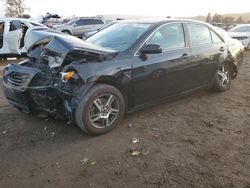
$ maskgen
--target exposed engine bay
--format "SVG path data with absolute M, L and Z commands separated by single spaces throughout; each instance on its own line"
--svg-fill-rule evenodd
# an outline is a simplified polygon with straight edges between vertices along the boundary
M 101 49 L 96 50 L 96 47 L 86 43 L 79 39 L 55 31 L 42 28 L 34 28 L 33 30 L 28 32 L 25 39 L 25 44 L 28 51 L 28 59 L 16 65 L 8 65 L 4 71 L 5 94 L 10 103 L 22 111 L 33 112 L 44 112 L 62 118 L 67 118 L 70 122 L 74 119 L 72 116 L 74 109 L 77 103 L 78 97 L 84 92 L 81 92 L 87 81 L 83 73 L 78 70 L 82 64 L 99 63 L 115 56 L 114 52 Z M 12 91 L 14 87 L 15 92 Z

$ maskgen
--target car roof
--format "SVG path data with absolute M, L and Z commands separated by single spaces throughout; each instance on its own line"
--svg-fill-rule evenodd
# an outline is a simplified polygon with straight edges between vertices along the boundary
M 153 24 L 157 24 L 172 23 L 176 22 L 181 23 L 185 22 L 206 24 L 207 25 L 211 25 L 207 23 L 206 22 L 194 20 L 188 19 L 139 19 L 137 20 L 123 20 L 118 23 L 138 23 Z
M 16 20 L 20 21 L 33 23 L 36 24 L 43 26 L 44 25 L 36 21 L 31 19 L 21 18 L 0 18 L 0 21 L 9 21 Z
M 239 24 L 236 26 L 250 26 L 250 24 Z

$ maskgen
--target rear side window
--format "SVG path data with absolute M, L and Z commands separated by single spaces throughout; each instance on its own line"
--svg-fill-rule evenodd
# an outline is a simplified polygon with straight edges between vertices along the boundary
M 210 30 L 212 38 L 213 43 L 219 43 L 224 42 L 222 40 L 214 31 Z
M 94 24 L 94 20 L 92 19 L 81 19 L 83 20 L 78 20 L 76 23 L 77 26 L 92 25 Z
M 207 26 L 198 24 L 187 24 L 188 31 L 189 35 L 190 45 L 193 46 L 197 46 L 201 45 L 210 44 L 212 43 L 212 41 L 209 29 Z
M 102 20 L 94 20 L 94 24 L 104 24 Z
M 168 50 L 185 47 L 184 33 L 183 32 L 182 24 L 169 24 L 162 27 L 155 32 L 146 43 L 147 44 L 156 44 L 160 45 L 163 50 Z

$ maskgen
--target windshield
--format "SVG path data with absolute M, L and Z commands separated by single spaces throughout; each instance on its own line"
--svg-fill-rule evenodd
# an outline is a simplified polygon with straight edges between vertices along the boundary
M 87 39 L 86 42 L 88 42 L 98 46 L 117 51 L 118 52 L 124 51 L 130 47 L 149 27 L 152 24 L 138 23 L 118 23 L 104 29 Z
M 233 28 L 230 30 L 228 31 L 233 32 L 250 32 L 250 25 L 246 26 L 237 26 Z

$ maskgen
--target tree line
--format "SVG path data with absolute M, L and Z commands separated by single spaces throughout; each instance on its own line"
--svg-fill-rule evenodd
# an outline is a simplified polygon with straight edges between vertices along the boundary
M 25 1 L 26 0 L 0 0 L 4 2 L 5 6 L 5 16 L 7 17 L 11 17 L 26 18 L 30 18 L 30 16 L 31 15 L 24 13 L 30 9 L 26 6 Z
M 229 16 L 225 16 L 225 17 L 221 15 L 216 13 L 212 16 L 211 13 L 208 13 L 207 17 L 206 18 L 206 22 L 211 23 L 221 23 L 230 24 L 235 23 L 239 24 L 250 23 L 250 20 L 247 21 L 247 22 L 243 20 L 242 16 L 240 16 L 236 19 L 233 17 Z

